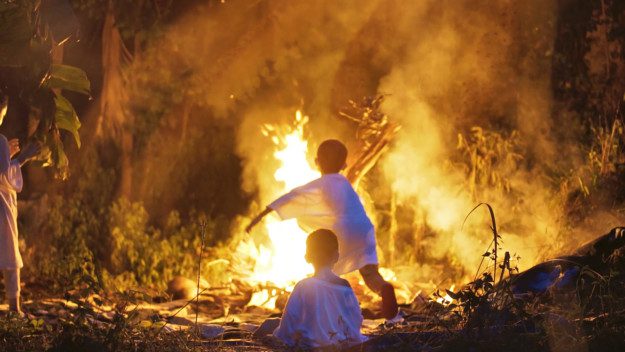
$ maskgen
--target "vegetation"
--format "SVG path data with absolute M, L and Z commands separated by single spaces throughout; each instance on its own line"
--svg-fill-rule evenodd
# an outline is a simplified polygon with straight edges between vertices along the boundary
M 44 150 L 40 158 L 40 164 L 44 166 L 54 165 L 58 176 L 66 179 L 68 170 L 68 162 L 59 130 L 69 131 L 78 147 L 82 144 L 78 131 L 81 125 L 73 106 L 63 93 L 72 92 L 88 95 L 90 91 L 90 83 L 84 71 L 79 68 L 55 62 L 55 51 L 62 50 L 62 42 L 66 41 L 71 33 L 60 33 L 51 29 L 52 25 L 39 12 L 37 1 L 24 1 L 22 2 L 7 2 L 0 4 L 0 99 L 10 114 L 21 104 L 27 106 L 31 111 L 25 118 L 26 122 L 33 122 L 36 127 L 36 132 L 28 136 L 43 143 Z
M 223 348 L 278 349 L 239 331 L 208 340 L 190 329 L 174 333 L 163 328 L 169 319 L 157 313 L 147 316 L 132 311 L 135 304 L 170 301 L 167 285 L 176 276 L 195 278 L 199 269 L 213 292 L 204 294 L 216 317 L 232 312 L 263 316 L 276 313 L 244 307 L 253 290 L 230 273 L 231 243 L 258 190 L 245 178 L 244 157 L 238 144 L 246 121 L 272 110 L 254 109 L 251 103 L 310 107 L 319 109 L 320 126 L 329 120 L 321 106 L 332 98 L 316 94 L 308 72 L 285 80 L 275 73 L 292 63 L 283 57 L 303 57 L 307 52 L 297 46 L 304 38 L 283 38 L 271 31 L 281 10 L 263 1 L 248 4 L 214 1 L 178 1 L 82 0 L 60 1 L 57 10 L 73 14 L 60 27 L 42 1 L 0 1 L 0 110 L 6 108 L 8 125 L 2 133 L 45 144 L 37 167 L 25 169 L 26 193 L 20 200 L 20 231 L 24 261 L 25 299 L 65 298 L 74 305 L 63 308 L 72 314 L 32 314 L 25 319 L 10 317 L 0 319 L 0 350 L 191 351 Z M 610 221 L 625 221 L 625 127 L 623 118 L 625 59 L 625 6 L 622 1 L 558 1 L 554 52 L 540 53 L 551 61 L 553 104 L 548 113 L 553 125 L 567 125 L 554 131 L 554 162 L 546 166 L 531 149 L 534 138 L 509 119 L 518 112 L 485 111 L 480 124 L 458 124 L 448 131 L 451 152 L 441 164 L 444 170 L 459 176 L 458 186 L 475 203 L 491 198 L 505 229 L 524 227 L 526 218 L 540 216 L 545 209 L 558 209 L 560 231 L 541 253 L 565 249 L 563 238 L 576 228 L 590 235 L 603 226 L 603 215 L 610 214 Z M 348 106 L 343 121 L 336 117 L 337 134 L 354 136 L 355 144 L 375 149 L 374 158 L 360 160 L 370 171 L 360 185 L 373 204 L 384 261 L 432 277 L 433 272 L 455 282 L 470 276 L 473 280 L 458 290 L 439 291 L 434 298 L 454 300 L 443 304 L 418 300 L 405 307 L 409 324 L 392 328 L 379 327 L 368 347 L 375 350 L 623 350 L 625 270 L 617 260 L 609 274 L 598 274 L 586 268 L 575 289 L 519 298 L 506 278 L 516 274 L 514 248 L 503 248 L 493 214 L 492 235 L 472 227 L 477 237 L 494 239 L 485 252 L 467 253 L 467 257 L 483 258 L 483 265 L 466 270 L 453 255 L 432 255 L 440 234 L 409 201 L 399 202 L 382 167 L 372 167 L 400 130 L 382 109 L 388 96 L 354 85 L 354 92 L 377 97 L 331 104 Z M 177 26 L 190 9 L 207 8 L 209 32 L 199 31 L 191 38 Z M 370 81 L 378 84 L 392 68 L 381 53 L 369 56 Z M 535 191 L 520 181 L 537 175 L 546 201 L 539 210 L 526 198 Z M 272 44 L 287 49 L 262 48 L 279 58 L 266 57 L 254 51 L 255 34 L 269 30 Z M 260 74 L 249 74 L 247 65 L 236 60 L 247 55 L 259 55 Z M 224 71 L 245 81 L 240 90 L 219 83 Z M 190 58 L 180 53 L 180 48 L 196 46 L 215 51 Z M 220 28 L 215 18 L 227 18 L 237 11 L 241 14 L 231 28 Z M 405 44 L 387 50 L 404 60 Z M 233 47 L 205 44 L 212 35 Z M 350 51 L 370 45 L 366 40 L 350 45 Z M 364 26 L 362 37 L 370 35 L 366 26 L 390 27 L 373 22 Z M 201 226 L 208 224 L 203 252 Z M 101 307 L 110 307 L 110 316 L 102 318 Z M 250 21 L 268 13 L 269 20 Z M 289 97 L 275 93 L 289 90 Z

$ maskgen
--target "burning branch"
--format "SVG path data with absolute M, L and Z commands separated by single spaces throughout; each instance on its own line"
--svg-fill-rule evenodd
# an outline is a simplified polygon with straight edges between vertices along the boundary
M 396 123 L 392 122 L 381 110 L 381 105 L 384 99 L 384 94 L 376 97 L 364 97 L 361 102 L 348 101 L 350 102 L 352 113 L 341 111 L 339 114 L 358 125 L 356 136 L 361 146 L 354 160 L 346 169 L 345 174 L 348 180 L 353 184 L 357 186 L 361 178 L 374 166 L 381 156 L 388 148 L 389 144 L 401 127 Z

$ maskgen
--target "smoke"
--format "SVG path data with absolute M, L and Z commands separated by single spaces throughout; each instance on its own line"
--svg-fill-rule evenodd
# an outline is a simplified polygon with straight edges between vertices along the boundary
M 241 180 L 241 188 L 252 195 L 256 191 L 263 202 L 267 202 L 266 189 L 258 186 L 271 184 L 270 177 L 275 164 L 271 157 L 273 144 L 260 133 L 262 125 L 268 123 L 290 123 L 299 108 L 315 118 L 311 128 L 317 131 L 317 139 L 325 138 L 327 131 L 333 131 L 333 137 L 339 137 L 344 127 L 329 124 L 335 120 L 330 108 L 331 93 L 335 72 L 338 68 L 347 42 L 370 15 L 376 3 L 261 1 L 228 1 L 223 3 L 211 2 L 195 8 L 167 28 L 166 32 L 135 60 L 129 74 L 131 85 L 130 103 L 135 111 L 148 116 L 164 114 L 162 121 L 138 120 L 149 139 L 145 144 L 138 178 L 137 198 L 150 201 L 154 208 L 170 209 L 174 201 L 163 201 L 164 195 L 181 199 L 187 190 L 200 192 L 191 185 L 182 187 L 185 170 L 196 169 L 198 165 L 209 165 L 218 157 L 225 157 L 212 152 L 213 157 L 205 158 L 195 148 L 204 144 L 212 146 L 221 142 L 215 138 L 228 138 L 198 131 L 214 129 L 215 121 L 225 126 L 234 126 L 237 147 L 224 153 L 236 152 L 244 164 Z M 240 177 L 224 170 L 220 180 Z M 195 138 L 190 145 L 184 141 Z
M 520 267 L 526 267 L 553 250 L 559 214 L 550 201 L 553 195 L 541 169 L 554 159 L 555 142 L 551 134 L 550 54 L 553 41 L 554 6 L 552 2 L 531 1 L 527 2 L 502 1 L 477 4 L 472 1 L 433 1 L 419 3 L 414 11 L 406 8 L 398 16 L 416 16 L 407 24 L 412 30 L 402 40 L 410 43 L 404 57 L 393 65 L 389 74 L 381 79 L 378 91 L 389 95 L 383 110 L 401 123 L 403 129 L 384 165 L 388 177 L 401 201 L 424 210 L 426 224 L 441 234 L 428 246 L 435 255 L 452 255 L 471 273 L 492 239 L 486 223 L 482 223 L 482 231 L 477 230 L 479 222 L 470 222 L 474 227 L 460 231 L 464 217 L 476 202 L 488 202 L 494 206 L 504 238 L 505 248 L 514 251 L 523 258 Z M 496 130 L 519 131 L 524 162 L 513 170 L 502 170 L 512 192 L 483 188 L 472 194 L 466 182 L 467 174 L 447 165 L 447 161 L 457 154 L 455 139 L 459 132 L 466 134 L 471 126 Z M 519 198 L 524 204 L 515 203 Z
M 308 136 L 312 149 L 325 138 L 340 138 L 353 145 L 353 127 L 338 118 L 338 110 L 346 106 L 348 99 L 358 100 L 364 96 L 388 94 L 382 109 L 403 128 L 380 166 L 401 206 L 414 209 L 418 217 L 396 219 L 410 223 L 414 232 L 427 227 L 437 236 L 413 236 L 426 242 L 429 257 L 442 258 L 451 256 L 469 272 L 473 272 L 490 240 L 487 226 L 480 217 L 470 219 L 464 232 L 460 231 L 465 215 L 478 202 L 488 202 L 494 205 L 506 247 L 523 257 L 525 266 L 554 250 L 553 245 L 558 229 L 558 209 L 553 206 L 553 196 L 544 167 L 560 158 L 551 117 L 551 61 L 555 15 L 555 1 L 471 1 L 467 0 L 389 1 L 229 1 L 198 7 L 175 23 L 151 54 L 157 63 L 152 69 L 169 72 L 173 79 L 180 79 L 181 101 L 203 111 L 191 118 L 227 120 L 236 126 L 236 152 L 243 161 L 242 188 L 250 194 L 257 194 L 260 205 L 270 201 L 275 165 L 272 155 L 274 146 L 261 132 L 262 125 L 269 123 L 289 124 L 298 108 L 311 118 Z M 467 173 L 454 165 L 458 159 L 458 132 L 466 136 L 474 125 L 489 131 L 502 131 L 503 140 L 518 130 L 519 142 L 513 146 L 524 158 L 515 165 L 496 172 L 507 184 L 506 189 L 482 187 L 473 192 L 467 185 Z

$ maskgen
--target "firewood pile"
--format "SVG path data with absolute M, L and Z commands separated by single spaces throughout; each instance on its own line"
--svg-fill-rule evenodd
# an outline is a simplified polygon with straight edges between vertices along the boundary
M 359 144 L 354 150 L 358 150 L 345 172 L 347 178 L 352 184 L 357 185 L 359 181 L 375 164 L 387 149 L 400 128 L 398 124 L 390 120 L 388 116 L 382 112 L 381 107 L 384 100 L 384 95 L 380 95 L 376 97 L 365 97 L 359 102 L 349 100 L 350 108 L 340 112 L 339 115 L 356 124 L 356 138 Z

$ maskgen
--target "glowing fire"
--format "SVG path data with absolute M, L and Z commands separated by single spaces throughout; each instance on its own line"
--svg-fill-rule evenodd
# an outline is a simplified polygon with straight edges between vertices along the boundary
M 444 306 L 446 306 L 450 305 L 453 301 L 453 299 L 449 294 L 445 293 L 445 295 L 437 298 L 434 300 L 438 303 Z M 456 285 L 452 285 L 449 290 L 449 291 L 454 292 L 455 286 Z
M 270 246 L 256 245 L 253 240 L 241 242 L 237 251 L 253 258 L 255 263 L 253 270 L 247 280 L 253 283 L 266 284 L 272 288 L 265 288 L 253 294 L 248 306 L 260 306 L 273 309 L 279 293 L 277 288 L 290 292 L 296 282 L 313 273 L 313 267 L 304 260 L 306 233 L 300 228 L 295 220 L 280 221 L 277 217 L 269 215 L 264 221 L 265 226 L 270 242 Z M 273 157 L 279 162 L 279 166 L 273 175 L 278 187 L 273 187 L 266 201 L 275 199 L 294 188 L 302 185 L 319 177 L 320 173 L 308 162 L 309 158 L 308 143 L 304 137 L 304 129 L 309 119 L 297 110 L 294 125 L 264 125 L 262 131 L 263 135 L 271 140 L 275 148 Z M 397 283 L 397 277 L 392 270 L 385 268 L 380 268 L 380 272 L 386 280 Z M 411 293 L 403 294 L 407 300 Z M 365 285 L 361 278 L 359 284 Z
M 295 220 L 282 221 L 271 215 L 264 222 L 271 244 L 270 248 L 260 245 L 254 256 L 256 261 L 253 273 L 249 280 L 256 282 L 271 283 L 276 286 L 290 291 L 295 283 L 313 272 L 312 266 L 304 260 L 306 233 L 300 228 Z M 296 187 L 318 178 L 320 174 L 308 163 L 308 143 L 304 138 L 304 127 L 308 121 L 307 117 L 297 110 L 294 126 L 283 126 L 265 125 L 262 131 L 265 136 L 270 138 L 276 149 L 273 155 L 280 165 L 273 175 L 279 185 L 270 196 L 274 199 Z M 275 291 L 273 294 L 266 289 L 255 294 L 249 304 L 268 307 L 273 307 L 275 303 Z

